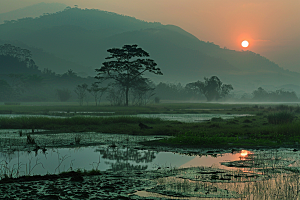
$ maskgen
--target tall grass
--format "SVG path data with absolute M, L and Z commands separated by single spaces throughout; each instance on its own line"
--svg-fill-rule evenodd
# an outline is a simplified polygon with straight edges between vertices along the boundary
M 283 111 L 279 112 L 270 114 L 267 115 L 267 119 L 270 124 L 280 124 L 291 123 L 295 118 L 295 114 L 291 112 L 287 111 Z

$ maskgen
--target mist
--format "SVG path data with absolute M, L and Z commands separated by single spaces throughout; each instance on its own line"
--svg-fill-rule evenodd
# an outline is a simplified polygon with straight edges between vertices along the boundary
M 241 51 L 240 42 L 245 38 L 251 40 L 251 44 L 249 50 L 260 54 L 275 62 L 285 69 L 300 72 L 299 65 L 300 60 L 297 55 L 300 53 L 298 36 L 300 32 L 299 24 L 300 18 L 298 11 L 300 7 L 300 3 L 294 0 L 282 1 L 257 1 L 245 2 L 234 0 L 227 2 L 221 0 L 213 1 L 199 1 L 195 0 L 186 2 L 165 0 L 161 1 L 142 2 L 134 0 L 126 1 L 126 3 L 122 1 L 91 1 L 85 2 L 78 0 L 63 0 L 59 2 L 71 6 L 77 5 L 82 8 L 94 8 L 131 16 L 151 22 L 156 21 L 165 24 L 171 24 L 176 25 L 191 33 L 201 40 L 213 42 L 219 46 Z M 29 1 L 13 0 L 1 2 L 0 13 L 7 12 L 42 2 L 33 0 Z M 43 1 L 49 3 L 56 2 L 53 0 Z

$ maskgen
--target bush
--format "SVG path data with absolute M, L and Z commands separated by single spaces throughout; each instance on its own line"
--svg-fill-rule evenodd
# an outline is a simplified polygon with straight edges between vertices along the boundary
M 295 114 L 287 111 L 281 111 L 281 112 L 269 114 L 267 117 L 268 122 L 271 124 L 279 124 L 290 123 L 294 120 L 295 116 Z

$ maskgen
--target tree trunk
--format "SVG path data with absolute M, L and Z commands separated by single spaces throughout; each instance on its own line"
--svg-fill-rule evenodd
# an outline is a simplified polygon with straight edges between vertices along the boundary
M 125 102 L 125 106 L 128 106 L 128 99 L 129 87 L 126 87 L 125 94 L 125 99 L 126 97 Z

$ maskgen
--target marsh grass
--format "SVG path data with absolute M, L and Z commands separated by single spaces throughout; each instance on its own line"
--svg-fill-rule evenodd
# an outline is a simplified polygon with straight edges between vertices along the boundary
M 165 144 L 195 146 L 201 147 L 218 146 L 271 146 L 294 145 L 300 142 L 300 124 L 299 120 L 295 120 L 291 123 L 285 123 L 273 124 L 268 122 L 268 116 L 262 115 L 254 116 L 239 117 L 227 120 L 216 118 L 210 122 L 192 123 L 184 123 L 176 121 L 167 121 L 157 118 L 147 118 L 126 116 L 110 117 L 79 116 L 62 118 L 40 117 L 13 117 L 15 118 L 0 117 L 0 127 L 8 129 L 12 128 L 29 129 L 33 127 L 37 129 L 44 129 L 56 132 L 72 132 L 76 133 L 83 132 L 92 132 L 113 133 L 139 135 L 165 135 L 174 136 L 173 138 L 165 139 L 158 142 L 151 142 L 147 144 L 157 144 L 161 145 Z M 153 129 L 142 129 L 138 126 L 140 122 L 149 126 L 153 127 Z M 34 134 L 42 134 L 44 133 L 36 131 Z
M 267 146 L 274 147 L 291 145 L 291 146 L 300 144 L 300 124 L 299 120 L 295 120 L 291 123 L 275 124 L 268 123 L 267 117 L 259 115 L 260 116 L 253 116 L 243 117 L 220 121 L 209 122 L 194 124 L 194 126 L 186 127 L 188 130 L 182 133 L 175 134 L 175 137 L 166 139 L 159 141 L 163 144 L 183 145 L 203 147 L 228 147 L 237 146 L 241 147 L 262 146 Z
M 208 122 L 186 123 L 175 121 L 168 121 L 157 118 L 147 118 L 127 116 L 115 116 L 105 117 L 89 116 L 57 117 L 15 117 L 11 118 L 7 117 L 0 117 L 0 127 L 3 129 L 30 129 L 34 126 L 36 130 L 42 129 L 60 133 L 64 132 L 69 133 L 91 132 L 112 133 L 139 135 L 165 135 L 174 136 L 173 138 L 161 140 L 160 142 L 144 142 L 150 145 L 163 145 L 167 144 L 173 145 L 203 147 L 217 146 L 243 146 L 247 147 L 252 146 L 273 146 L 294 145 L 300 142 L 300 122 L 295 111 L 299 107 L 285 106 L 255 106 L 208 104 L 201 104 L 202 108 L 231 108 L 230 113 L 258 114 L 254 116 L 241 117 L 225 120 L 221 118 L 214 118 Z M 139 113 L 144 112 L 154 113 L 160 111 L 159 113 L 166 111 L 176 113 L 196 112 L 197 113 L 206 112 L 207 110 L 196 109 L 200 104 L 157 104 L 146 107 L 132 107 L 128 108 L 120 107 L 101 107 L 102 111 L 115 111 L 120 108 L 119 112 L 130 113 Z M 152 129 L 141 129 L 138 123 L 143 123 L 154 128 Z M 216 111 L 210 110 L 209 112 L 222 112 L 228 113 L 228 109 Z M 59 107 L 55 106 L 47 108 L 50 112 Z M 76 108 L 71 106 L 63 109 L 71 110 Z M 92 108 L 86 106 L 85 112 Z M 33 134 L 44 134 L 37 131 Z M 84 108 L 75 107 L 80 111 Z M 42 107 L 38 110 L 46 109 Z
M 295 114 L 291 112 L 287 111 L 280 111 L 282 112 L 272 113 L 267 115 L 268 122 L 271 124 L 281 124 L 290 123 L 294 120 L 295 116 Z

